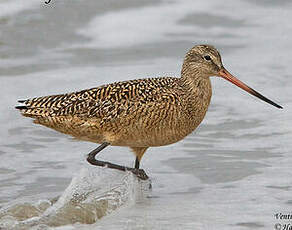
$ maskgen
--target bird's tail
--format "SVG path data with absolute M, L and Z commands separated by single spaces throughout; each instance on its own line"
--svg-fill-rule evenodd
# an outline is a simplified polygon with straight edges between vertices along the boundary
M 58 95 L 54 95 L 41 97 L 38 97 L 30 99 L 22 100 L 17 100 L 20 104 L 15 107 L 16 109 L 20 110 L 21 114 L 24 116 L 36 118 L 44 117 L 53 116 L 54 112 L 67 105 L 66 104 L 67 94 L 62 94 Z
M 19 100 L 20 105 L 17 105 L 15 108 L 19 110 L 23 116 L 30 117 L 34 118 L 47 116 L 49 113 L 50 112 L 48 108 L 44 107 L 45 106 L 36 105 L 33 103 L 32 102 L 33 99 L 28 99 L 26 100 Z

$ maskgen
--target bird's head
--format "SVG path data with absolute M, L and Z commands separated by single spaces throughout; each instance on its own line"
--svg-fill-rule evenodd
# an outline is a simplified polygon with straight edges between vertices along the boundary
M 211 76 L 218 76 L 223 78 L 227 80 L 236 85 L 242 89 L 253 95 L 270 104 L 278 108 L 282 108 L 281 106 L 275 103 L 256 91 L 251 88 L 228 72 L 223 66 L 220 53 L 218 52 L 216 48 L 210 45 L 198 45 L 191 48 L 185 57 L 182 71 L 182 75 L 188 75 L 191 77 L 197 77 L 208 78 Z
M 210 45 L 198 45 L 189 50 L 189 51 L 186 55 L 184 61 L 184 67 L 189 69 L 187 70 L 194 72 L 202 77 L 205 77 L 216 76 L 223 67 L 220 54 L 219 53 L 216 49 L 216 48 Z

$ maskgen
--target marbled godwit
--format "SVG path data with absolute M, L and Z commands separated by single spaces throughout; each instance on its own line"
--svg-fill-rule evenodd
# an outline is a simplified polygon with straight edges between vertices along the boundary
M 222 65 L 220 54 L 212 45 L 199 45 L 194 47 L 186 54 L 183 64 L 180 78 L 168 77 L 142 79 L 119 82 L 77 92 L 35 98 L 18 101 L 24 104 L 15 108 L 21 110 L 22 115 L 34 118 L 34 122 L 73 136 L 79 139 L 101 144 L 100 146 L 88 154 L 87 162 L 99 166 L 105 166 L 125 171 L 130 170 L 143 180 L 149 177 L 139 166 L 142 156 L 149 147 L 168 145 L 179 141 L 196 129 L 203 119 L 208 109 L 212 93 L 209 76 L 220 76 L 236 85 L 251 94 L 278 108 L 283 108 L 246 85 L 230 74 Z M 131 168 L 97 160 L 94 156 L 109 145 L 116 146 L 129 146 L 136 155 L 135 167 Z

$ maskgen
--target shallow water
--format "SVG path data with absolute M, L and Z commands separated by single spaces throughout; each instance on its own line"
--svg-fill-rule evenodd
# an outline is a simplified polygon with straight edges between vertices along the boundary
M 34 203 L 30 202 L 16 203 L 2 209 L 0 213 L 0 229 L 27 229 L 40 227 L 45 228 L 76 224 L 93 224 L 101 218 L 110 214 L 117 209 L 123 206 L 130 206 L 136 203 L 144 201 L 147 197 L 151 188 L 150 180 L 141 181 L 130 172 L 122 173 L 104 168 L 102 169 L 97 169 L 94 167 L 88 167 L 81 170 L 72 180 L 70 184 L 62 194 L 61 196 L 48 200 L 40 200 Z
M 292 58 L 290 54 L 292 9 L 291 1 L 214 1 L 134 1 L 130 0 L 114 1 L 52 1 L 49 6 L 40 1 L 1 1 L 0 26 L 0 96 L 1 100 L 0 115 L 0 208 L 0 227 L 38 228 L 48 226 L 58 229 L 257 229 L 273 229 L 275 224 L 286 222 L 275 218 L 276 213 L 289 213 L 291 209 L 292 120 L 291 115 L 292 95 L 291 66 Z M 191 135 L 182 141 L 173 145 L 149 149 L 141 165 L 151 177 L 152 190 L 142 184 L 130 174 L 118 174 L 109 169 L 97 169 L 86 164 L 86 154 L 96 146 L 92 143 L 80 142 L 51 130 L 33 124 L 31 120 L 20 116 L 13 108 L 17 99 L 77 90 L 115 81 L 152 76 L 179 75 L 183 56 L 191 46 L 202 43 L 214 44 L 221 52 L 226 68 L 244 82 L 283 106 L 285 110 L 279 110 L 249 95 L 221 79 L 213 78 L 213 98 L 207 115 L 200 127 Z M 127 148 L 109 147 L 99 157 L 129 166 L 134 163 L 134 157 Z M 68 208 L 76 187 L 86 189 L 81 191 L 94 191 L 87 201 L 77 205 L 83 212 Z M 116 195 L 124 202 L 118 202 L 110 209 L 103 203 L 96 203 L 96 199 L 102 197 L 105 204 L 115 199 L 108 199 L 113 188 L 122 189 L 124 195 Z M 58 210 L 63 210 L 63 216 L 58 214 Z M 101 185 L 106 190 L 99 190 Z

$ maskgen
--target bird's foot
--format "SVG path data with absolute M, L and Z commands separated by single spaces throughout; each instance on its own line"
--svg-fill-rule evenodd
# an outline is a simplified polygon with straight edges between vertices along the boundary
M 143 169 L 140 169 L 132 168 L 130 171 L 140 179 L 142 180 L 146 180 L 150 178 L 148 176 Z

